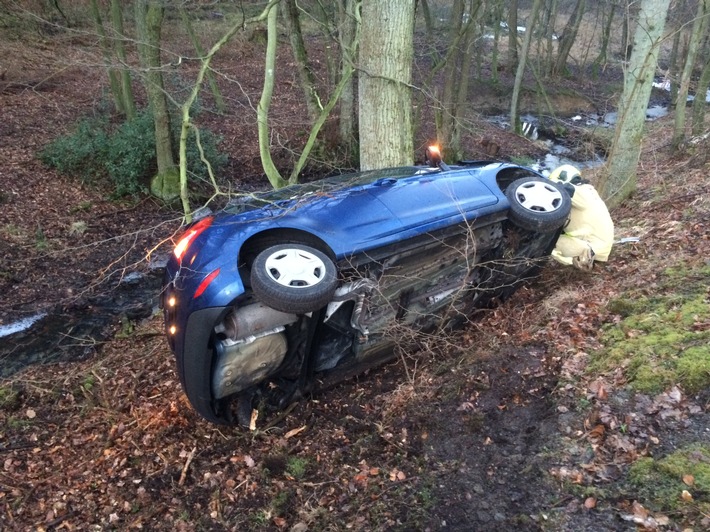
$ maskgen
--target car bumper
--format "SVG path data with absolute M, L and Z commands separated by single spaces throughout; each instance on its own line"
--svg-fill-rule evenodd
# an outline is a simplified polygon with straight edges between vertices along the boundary
M 175 287 L 172 283 L 165 283 L 162 301 L 168 343 L 175 357 L 177 370 L 183 390 L 194 409 L 202 416 L 213 423 L 230 425 L 229 414 L 222 409 L 219 401 L 214 400 L 212 392 L 212 382 L 213 350 L 210 344 L 212 333 L 216 324 L 220 322 L 229 310 L 227 306 L 210 307 L 196 310 L 185 315 L 186 310 L 178 303 L 174 303 L 177 299 Z M 172 297 L 173 304 L 169 304 Z

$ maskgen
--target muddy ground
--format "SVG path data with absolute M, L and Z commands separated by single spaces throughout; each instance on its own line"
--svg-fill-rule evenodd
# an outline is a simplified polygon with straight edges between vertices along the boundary
M 260 421 L 257 432 L 211 426 L 193 414 L 180 389 L 159 316 L 116 315 L 99 335 L 82 335 L 70 330 L 53 332 L 62 360 L 33 365 L 0 382 L 0 528 L 8 530 L 398 530 L 612 530 L 710 528 L 703 510 L 667 512 L 638 496 L 625 480 L 631 463 L 643 456 L 662 456 L 685 443 L 710 439 L 710 394 L 705 390 L 690 396 L 677 387 L 651 396 L 629 392 L 621 372 L 589 371 L 588 356 L 600 347 L 599 329 L 620 319 L 606 307 L 609 300 L 648 283 L 671 264 L 703 264 L 710 248 L 710 222 L 704 165 L 668 156 L 671 122 L 652 124 L 639 173 L 639 193 L 614 213 L 619 237 L 640 236 L 640 243 L 616 247 L 609 263 L 584 274 L 552 264 L 503 306 L 483 313 L 476 322 L 450 337 L 424 342 L 391 364 L 301 402 L 283 415 Z M 146 197 L 111 200 L 107 190 L 58 174 L 37 161 L 35 152 L 57 135 L 67 132 L 78 117 L 103 105 L 106 82 L 100 69 L 89 67 L 97 52 L 83 36 L 65 35 L 26 46 L 12 40 L 2 42 L 4 78 L 0 88 L 0 250 L 5 258 L 0 266 L 1 324 L 42 311 L 92 314 L 94 296 L 116 294 L 126 274 L 149 271 L 152 259 L 169 250 L 171 237 L 179 230 L 180 214 Z M 260 47 L 247 41 L 221 57 L 220 71 L 240 77 L 241 86 L 225 83 L 224 92 L 235 110 L 226 118 L 208 114 L 202 119 L 224 137 L 223 148 L 231 156 L 226 175 L 235 188 L 255 188 L 261 183 L 253 117 L 243 99 L 259 91 L 259 76 L 245 77 L 245 64 L 260 65 Z M 538 154 L 541 147 L 480 122 L 469 142 L 472 158 L 480 156 L 480 140 L 489 135 L 500 147 L 499 158 Z M 286 124 L 301 111 L 295 92 L 283 95 L 277 123 Z M 3 337 L 3 365 L 22 347 Z M 72 232 L 75 221 L 87 224 L 82 233 Z

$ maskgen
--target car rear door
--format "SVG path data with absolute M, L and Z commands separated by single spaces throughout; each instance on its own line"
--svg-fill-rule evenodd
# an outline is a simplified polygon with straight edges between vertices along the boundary
M 478 170 L 462 170 L 445 173 L 433 172 L 396 179 L 382 179 L 372 184 L 369 188 L 370 193 L 386 206 L 389 211 L 401 221 L 404 230 L 420 227 L 436 227 L 487 214 L 494 210 L 499 199 L 478 177 Z

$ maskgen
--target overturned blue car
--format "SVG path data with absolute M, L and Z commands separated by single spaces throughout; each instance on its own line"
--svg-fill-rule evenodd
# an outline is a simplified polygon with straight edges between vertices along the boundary
M 378 170 L 337 177 L 240 198 L 215 215 L 204 217 L 187 228 L 168 262 L 162 298 L 168 341 L 174 354 L 181 383 L 192 406 L 204 418 L 214 423 L 250 425 L 253 409 L 271 406 L 278 410 L 305 395 L 391 359 L 395 346 L 413 333 L 458 327 L 480 310 L 507 298 L 548 257 L 571 210 L 571 201 L 565 189 L 528 168 L 506 162 L 470 161 L 448 166 L 436 157 L 427 165 Z

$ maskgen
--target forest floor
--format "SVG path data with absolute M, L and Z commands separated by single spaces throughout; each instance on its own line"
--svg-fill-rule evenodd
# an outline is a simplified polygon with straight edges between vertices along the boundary
M 100 339 L 65 334 L 75 359 L 30 366 L 0 383 L 0 530 L 93 530 L 116 529 L 184 530 L 677 530 L 710 528 L 710 390 L 689 379 L 690 370 L 663 373 L 656 387 L 641 388 L 633 351 L 605 366 L 603 353 L 624 340 L 655 334 L 625 321 L 637 311 L 632 303 L 681 294 L 664 308 L 676 316 L 673 329 L 655 335 L 657 343 L 678 343 L 685 328 L 705 339 L 709 328 L 707 279 L 710 253 L 710 209 L 705 161 L 670 156 L 667 145 L 674 125 L 662 120 L 648 125 L 637 194 L 613 213 L 619 237 L 639 237 L 639 242 L 616 246 L 609 261 L 584 274 L 550 263 L 538 278 L 464 330 L 401 356 L 399 360 L 299 403 L 253 432 L 209 425 L 192 412 L 180 388 L 160 316 L 115 320 Z M 80 308 L 91 314 L 93 294 L 115 292 L 127 273 L 149 270 L 151 258 L 167 251 L 182 217 L 150 199 L 111 201 L 105 190 L 56 173 L 36 160 L 37 151 L 99 105 L 104 82 L 99 71 L 75 65 L 86 64 L 80 43 L 39 43 L 31 49 L 11 40 L 0 48 L 5 74 L 0 90 L 0 249 L 5 259 L 0 266 L 0 325 L 38 313 Z M 226 120 L 213 116 L 214 129 L 223 136 L 234 189 L 255 188 L 260 180 L 253 114 L 243 102 L 245 93 L 259 93 L 259 77 L 245 78 L 245 64 L 260 65 L 261 58 L 240 51 L 224 59 L 223 72 L 238 68 L 243 85 L 227 101 L 245 106 Z M 540 147 L 483 123 L 470 146 L 472 159 L 481 139 L 489 135 L 500 148 L 499 158 L 538 154 Z M 296 125 L 300 106 L 285 104 L 277 121 Z M 2 365 L 12 356 L 12 336 L 4 342 Z M 610 340 L 609 329 L 624 330 L 623 339 Z M 700 301 L 686 317 L 684 300 Z M 56 69 L 59 55 L 72 68 Z

